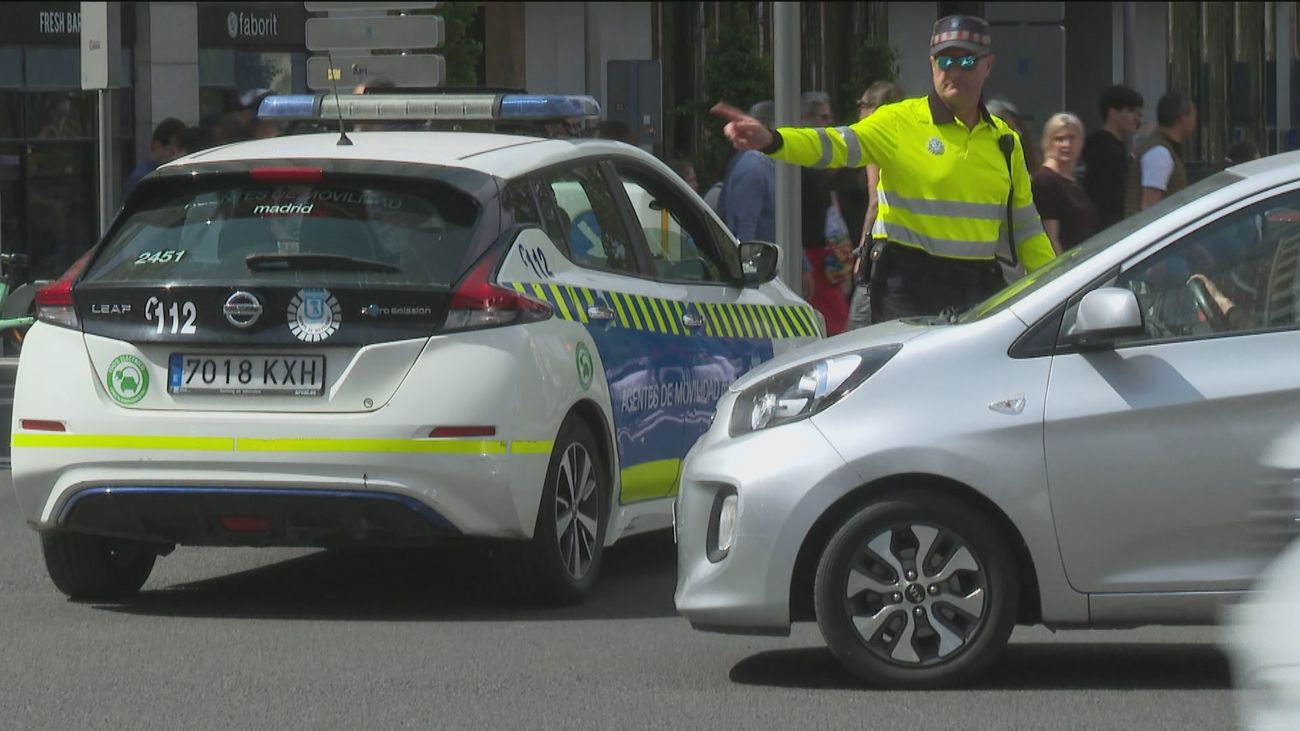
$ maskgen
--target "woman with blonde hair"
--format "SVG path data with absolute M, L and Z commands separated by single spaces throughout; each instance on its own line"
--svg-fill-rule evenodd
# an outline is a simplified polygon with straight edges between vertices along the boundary
M 1084 137 L 1083 124 L 1077 116 L 1068 112 L 1054 114 L 1044 125 L 1042 138 L 1043 164 L 1031 177 L 1034 202 L 1045 230 L 1057 254 L 1063 253 L 1094 234 L 1097 226 L 1097 213 L 1094 205 L 1075 178 L 1077 163 L 1082 153 Z

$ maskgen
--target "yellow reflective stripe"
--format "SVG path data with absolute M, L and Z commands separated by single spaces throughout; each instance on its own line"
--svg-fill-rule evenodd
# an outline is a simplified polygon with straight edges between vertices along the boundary
M 614 294 L 621 297 L 624 301 L 633 328 L 639 330 L 644 329 L 639 315 L 636 309 L 635 302 L 631 295 L 624 293 Z
M 574 287 L 566 286 L 565 290 L 572 301 L 580 322 L 585 324 L 589 322 L 586 312 L 586 308 L 582 304 Z
M 661 319 L 658 323 L 659 329 L 655 330 L 655 320 L 652 318 L 650 310 L 653 308 L 647 303 L 647 298 L 640 295 L 634 295 L 635 300 L 641 311 L 646 327 L 645 329 L 651 332 L 664 332 L 664 326 Z
M 634 465 L 620 471 L 620 494 L 622 503 L 665 497 L 671 494 L 677 487 L 681 469 L 681 459 L 665 459 Z
M 609 292 L 607 299 L 613 304 L 621 326 L 625 328 L 631 327 L 629 320 L 619 299 L 615 292 Z
M 525 287 L 524 283 L 520 282 L 514 282 L 513 287 L 517 293 L 521 294 L 525 292 Z
M 668 332 L 677 335 L 683 334 L 679 326 L 680 322 L 674 319 L 672 308 L 667 300 L 657 299 L 652 300 L 658 309 L 662 311 L 664 316 L 664 320 Z
M 595 302 L 591 290 L 585 288 L 581 288 L 580 290 L 587 306 L 594 306 Z
M 54 433 L 15 433 L 12 438 L 13 447 L 100 449 L 179 450 L 206 451 L 235 451 L 235 439 L 225 437 L 199 437 L 132 435 L 102 435 Z
M 776 315 L 777 306 L 768 306 L 759 308 L 769 330 L 772 334 L 772 338 L 784 338 L 786 336 L 781 327 Z
M 722 313 L 722 305 L 716 304 L 710 304 L 708 307 L 711 314 L 715 321 L 715 329 L 726 337 L 735 337 L 730 324 Z
M 562 318 L 566 320 L 571 320 L 575 319 L 569 310 L 568 305 L 561 293 L 557 284 L 550 284 L 549 287 L 555 303 L 559 308 Z
M 733 305 L 727 304 L 723 306 L 724 308 L 724 314 L 729 317 L 734 325 L 734 330 L 737 337 L 745 337 L 745 331 L 741 326 L 739 318 Z
M 810 335 L 816 337 L 820 336 L 822 333 L 815 311 L 810 308 L 801 308 L 801 312 L 808 322 L 809 326 Z
M 665 306 L 670 310 L 670 316 L 674 316 L 680 333 L 684 335 L 690 335 L 693 331 L 689 328 L 687 328 L 684 322 L 684 311 L 680 302 L 674 301 L 666 301 Z
M 774 307 L 774 318 L 788 337 L 799 337 L 796 330 L 786 315 L 787 307 L 783 306 Z
M 541 284 L 539 283 L 532 283 L 531 286 L 536 297 L 544 302 L 548 302 L 547 296 Z
M 751 305 L 747 308 L 755 324 L 756 331 L 759 336 L 765 338 L 770 338 L 771 334 L 768 330 L 766 325 L 763 321 L 760 312 L 761 308 L 755 305 Z
M 802 339 L 810 336 L 809 327 L 800 315 L 800 308 L 796 307 L 787 307 L 785 310 L 785 316 L 789 317 L 790 321 L 794 326 L 794 332 L 797 332 Z
M 788 332 L 782 323 L 779 317 L 780 306 L 774 306 L 766 309 L 766 313 L 778 337 L 785 338 L 792 337 L 792 333 Z
M 764 331 L 767 337 L 772 338 L 780 337 L 780 334 L 770 319 L 770 307 L 760 307 L 756 308 L 758 316 L 763 326 Z
M 746 305 L 737 305 L 737 312 L 743 323 L 747 332 L 750 337 L 756 337 L 760 335 L 756 325 L 753 321 L 751 309 Z
M 192 437 L 145 435 L 34 434 L 19 433 L 12 437 L 12 446 L 43 448 L 157 450 L 268 452 L 328 452 L 506 454 L 507 442 L 498 440 L 421 439 L 262 438 Z M 523 445 L 522 453 L 531 453 L 528 449 L 554 444 L 550 442 L 516 442 Z
M 415 440 L 409 439 L 287 438 L 237 438 L 235 451 L 252 452 L 357 452 L 382 453 L 440 453 L 463 454 L 506 454 L 507 442 L 498 440 L 423 439 Z
M 511 452 L 515 454 L 545 454 L 549 455 L 552 451 L 554 446 L 554 442 L 549 440 L 522 440 L 511 442 Z

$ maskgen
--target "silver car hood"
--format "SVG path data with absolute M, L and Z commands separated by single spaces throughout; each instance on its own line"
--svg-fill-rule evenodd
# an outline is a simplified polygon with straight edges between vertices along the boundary
M 850 331 L 827 339 L 814 342 L 776 357 L 744 375 L 731 384 L 730 391 L 738 392 L 773 374 L 794 366 L 828 357 L 856 351 L 875 346 L 903 343 L 929 331 L 951 327 L 951 325 L 928 325 L 919 320 L 908 321 L 896 320 Z

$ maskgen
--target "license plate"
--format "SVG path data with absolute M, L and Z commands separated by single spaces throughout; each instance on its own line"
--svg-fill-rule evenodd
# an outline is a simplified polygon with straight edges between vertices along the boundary
M 248 395 L 320 396 L 323 392 L 325 373 L 325 356 L 203 354 L 171 354 L 169 361 L 168 388 L 170 393 L 202 393 Z

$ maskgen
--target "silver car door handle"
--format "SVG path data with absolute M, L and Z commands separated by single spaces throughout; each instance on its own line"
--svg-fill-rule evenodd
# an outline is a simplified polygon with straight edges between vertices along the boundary
M 690 328 L 698 328 L 704 326 L 704 319 L 699 315 L 691 313 L 686 313 L 682 315 L 682 322 L 685 327 Z
M 614 319 L 615 315 L 614 311 L 607 307 L 599 305 L 591 305 L 586 310 L 588 318 L 591 320 L 609 321 Z

